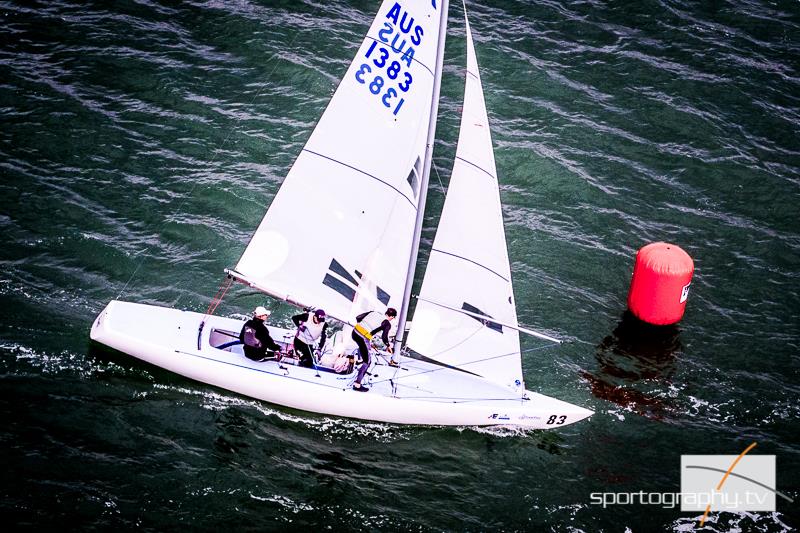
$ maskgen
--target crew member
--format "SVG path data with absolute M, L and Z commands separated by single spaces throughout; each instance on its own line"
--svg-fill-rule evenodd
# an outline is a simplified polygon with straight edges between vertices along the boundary
M 245 323 L 240 333 L 239 340 L 243 343 L 244 353 L 247 358 L 256 361 L 260 362 L 268 359 L 267 350 L 271 350 L 276 352 L 280 352 L 280 347 L 272 338 L 265 323 L 271 312 L 260 305 L 254 309 L 253 317 Z
M 363 362 L 360 368 L 352 389 L 363 392 L 370 390 L 360 384 L 369 366 L 370 361 L 369 350 L 367 345 L 379 331 L 381 334 L 381 339 L 389 353 L 393 352 L 392 346 L 389 342 L 389 333 L 391 329 L 391 321 L 395 319 L 397 315 L 397 311 L 393 308 L 388 308 L 384 315 L 377 311 L 371 311 L 361 314 L 356 317 L 357 323 L 353 330 L 352 335 L 353 340 L 357 343 L 361 357 Z
M 312 345 L 319 340 L 318 349 L 322 350 L 326 341 L 327 333 L 326 312 L 321 309 L 317 309 L 313 313 L 307 312 L 293 316 L 292 319 L 298 329 L 293 342 L 295 350 L 300 356 L 300 366 L 305 367 L 314 367 L 312 351 Z

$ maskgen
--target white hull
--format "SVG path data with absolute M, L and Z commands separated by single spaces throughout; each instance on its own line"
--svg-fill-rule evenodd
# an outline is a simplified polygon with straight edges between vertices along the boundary
M 351 390 L 355 372 L 346 375 L 295 366 L 274 361 L 254 362 L 244 357 L 238 345 L 219 350 L 210 344 L 211 331 L 223 330 L 239 333 L 242 321 L 213 316 L 207 317 L 203 331 L 199 331 L 203 314 L 112 300 L 93 323 L 91 338 L 97 342 L 186 377 L 264 401 L 306 411 L 351 418 L 403 424 L 455 426 L 511 425 L 539 429 L 556 428 L 579 421 L 591 415 L 593 411 L 526 390 L 524 400 L 506 388 L 471 374 L 409 358 L 402 358 L 400 368 L 390 367 L 380 360 L 376 362 L 364 384 L 371 388 L 367 393 Z M 270 326 L 273 338 L 280 342 L 285 334 L 291 340 L 292 332 Z M 213 340 L 219 344 L 219 332 Z

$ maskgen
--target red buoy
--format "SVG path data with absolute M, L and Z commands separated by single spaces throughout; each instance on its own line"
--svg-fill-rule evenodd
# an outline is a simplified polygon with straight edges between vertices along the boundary
M 678 322 L 684 313 L 690 285 L 694 270 L 693 260 L 684 250 L 673 244 L 658 242 L 644 246 L 638 251 L 628 297 L 628 306 L 632 313 L 640 319 L 654 325 L 666 325 Z

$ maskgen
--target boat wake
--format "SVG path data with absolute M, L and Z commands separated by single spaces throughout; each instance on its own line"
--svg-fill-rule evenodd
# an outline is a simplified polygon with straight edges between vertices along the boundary
M 233 408 L 241 408 L 257 411 L 260 416 L 273 417 L 285 422 L 299 425 L 318 432 L 330 442 L 344 440 L 361 440 L 366 439 L 378 442 L 388 443 L 406 440 L 410 440 L 412 432 L 404 427 L 390 424 L 367 422 L 350 419 L 294 414 L 284 409 L 272 408 L 268 405 L 260 401 L 208 391 L 162 384 L 154 384 L 154 388 L 167 391 L 175 392 L 199 398 L 198 405 L 202 408 L 216 412 L 220 412 Z
M 716 513 L 712 512 L 706 519 L 703 530 L 713 532 L 744 531 L 765 531 L 786 532 L 795 531 L 792 527 L 783 522 L 784 514 L 777 512 L 766 513 L 744 512 L 734 512 Z M 677 532 L 688 532 L 695 531 L 702 516 L 694 517 L 683 517 L 672 522 L 670 530 Z

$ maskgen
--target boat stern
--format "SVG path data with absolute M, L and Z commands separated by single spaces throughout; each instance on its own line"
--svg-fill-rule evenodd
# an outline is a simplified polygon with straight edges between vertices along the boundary
M 119 302 L 112 300 L 98 315 L 94 321 L 91 328 L 90 335 L 91 340 L 100 344 L 109 345 L 108 342 L 109 335 L 106 326 L 108 321 L 108 317 L 113 311 L 115 304 Z

